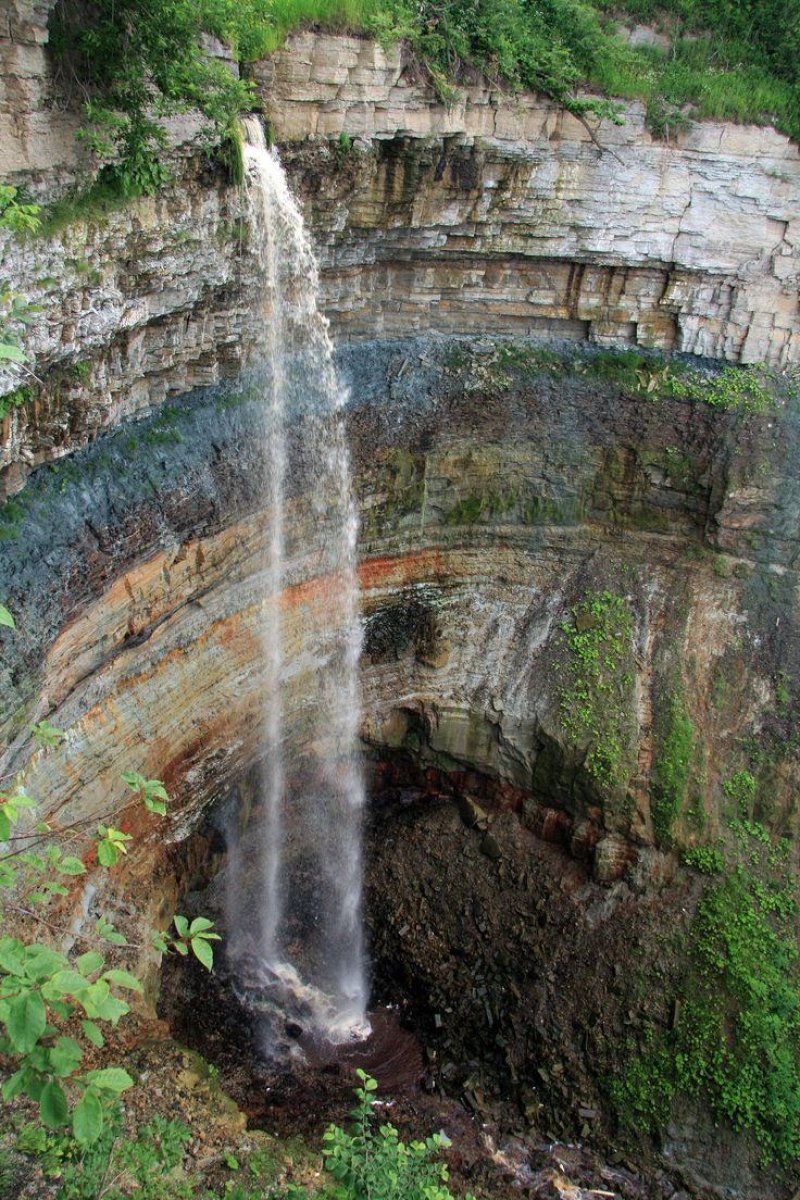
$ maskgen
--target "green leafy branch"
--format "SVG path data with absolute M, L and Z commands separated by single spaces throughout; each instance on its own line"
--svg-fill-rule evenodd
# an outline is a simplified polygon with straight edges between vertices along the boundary
M 85 1048 L 72 1034 L 80 1029 L 84 1041 L 96 1049 L 105 1047 L 104 1023 L 114 1027 L 131 1009 L 121 992 L 142 993 L 141 983 L 130 972 L 108 964 L 104 953 L 93 947 L 73 959 L 43 942 L 7 935 L 0 937 L 0 1052 L 14 1060 L 16 1068 L 1 1089 L 5 1102 L 24 1095 L 37 1104 L 41 1124 L 53 1130 L 69 1125 L 77 1142 L 87 1145 L 98 1139 L 119 1095 L 134 1083 L 126 1071 L 116 1066 L 82 1070 Z M 0 887 L 21 897 L 20 904 L 6 898 L 0 909 L 4 918 L 13 913 L 63 937 L 64 929 L 46 918 L 46 905 L 55 898 L 69 895 L 63 881 L 86 873 L 85 862 L 54 844 L 25 848 L 21 848 L 0 853 Z M 190 949 L 207 969 L 213 968 L 212 941 L 219 940 L 211 921 L 200 916 L 191 922 L 176 915 L 177 939 L 154 935 L 161 948 L 187 955 Z M 20 789 L 0 793 L 0 842 L 9 847 L 19 823 L 32 814 L 36 802 Z M 95 841 L 98 864 L 110 869 L 126 854 L 132 836 L 110 824 L 99 824 Z M 168 797 L 163 783 L 130 771 L 123 780 L 149 811 L 164 816 Z M 74 933 L 75 940 L 134 949 L 103 913 L 99 915 L 92 934 Z M 45 720 L 31 729 L 44 749 L 57 745 L 65 735 Z M 7 627 L 14 628 L 14 620 L 8 610 L 0 605 L 0 616 Z
M 359 1068 L 356 1073 L 361 1085 L 355 1089 L 357 1104 L 351 1114 L 352 1126 L 349 1132 L 335 1125 L 330 1125 L 323 1136 L 323 1157 L 325 1165 L 338 1184 L 332 1194 L 338 1200 L 453 1200 L 447 1185 L 448 1168 L 434 1158 L 451 1143 L 444 1135 L 437 1134 L 407 1144 L 400 1141 L 397 1129 L 388 1122 L 376 1128 L 374 1107 L 377 1082 Z

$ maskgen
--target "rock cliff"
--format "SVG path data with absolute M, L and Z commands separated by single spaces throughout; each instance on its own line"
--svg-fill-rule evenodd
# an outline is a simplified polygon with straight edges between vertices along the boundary
M 581 956 L 606 963 L 634 937 L 647 949 L 637 914 L 659 903 L 673 932 L 696 897 L 674 847 L 708 846 L 727 827 L 730 779 L 745 768 L 754 781 L 747 815 L 775 835 L 795 833 L 800 652 L 797 599 L 800 318 L 797 311 L 799 150 L 773 131 L 698 124 L 670 145 L 653 142 L 635 105 L 622 125 L 588 129 L 543 101 L 477 85 L 443 107 L 400 55 L 363 41 L 305 33 L 253 72 L 319 248 L 325 306 L 339 346 L 361 519 L 364 740 L 388 775 L 462 792 L 495 820 L 464 857 L 497 871 L 513 835 L 533 841 L 549 873 L 528 914 L 536 922 L 549 902 L 561 939 L 579 912 Z M 87 820 L 124 801 L 123 769 L 165 779 L 174 800 L 165 834 L 130 811 L 121 816 L 141 837 L 127 869 L 148 912 L 186 881 L 185 845 L 209 809 L 258 763 L 256 629 L 264 524 L 258 397 L 247 374 L 270 303 L 262 294 L 241 195 L 193 142 L 176 140 L 175 183 L 156 198 L 76 215 L 63 228 L 23 242 L 3 233 L 0 276 L 42 308 L 25 342 L 37 379 L 3 374 L 0 597 L 17 616 L 17 632 L 2 631 L 0 774 L 14 774 L 61 819 Z M 0 162 L 7 178 L 55 195 L 77 176 L 71 112 L 46 108 L 53 86 L 42 47 L 47 6 L 15 0 L 0 34 L 7 71 Z M 325 527 L 308 502 L 315 483 L 294 446 L 286 523 L 292 572 L 284 603 L 292 686 L 286 722 L 296 752 L 304 740 L 302 697 L 318 662 L 324 585 L 315 563 Z M 776 367 L 775 401 L 760 411 L 730 411 L 666 389 L 664 350 Z M 617 646 L 588 700 L 577 687 L 575 635 L 597 631 Z M 663 774 L 677 712 L 693 732 L 680 795 L 664 801 Z M 393 955 L 405 925 L 390 904 L 391 857 L 376 855 L 376 911 Z M 623 980 L 611 1016 L 598 1015 L 595 1038 L 624 1039 L 629 990 Z M 68 733 L 56 749 L 36 749 L 28 726 L 45 717 Z M 410 831 L 407 844 L 444 852 L 435 814 Z M 574 1087 L 600 1088 L 583 1045 L 570 1058 Z M 538 997 L 539 1011 L 556 1002 L 564 963 Z M 547 1116 L 566 1123 L 567 1102 L 554 1082 Z M 688 1124 L 682 1162 L 709 1143 Z M 523 1105 L 531 1073 L 512 1050 Z M 424 961 L 424 938 L 408 947 L 408 973 Z

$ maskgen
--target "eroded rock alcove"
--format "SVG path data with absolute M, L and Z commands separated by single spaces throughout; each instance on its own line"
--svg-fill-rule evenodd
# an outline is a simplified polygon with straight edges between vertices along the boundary
M 798 429 L 797 396 L 797 148 L 771 131 L 698 124 L 672 146 L 653 142 L 633 105 L 622 128 L 604 128 L 605 152 L 571 118 L 529 96 L 510 106 L 489 87 L 474 87 L 448 111 L 392 56 L 367 42 L 305 34 L 256 72 L 266 108 L 319 247 L 324 304 L 337 340 L 360 517 L 359 564 L 364 623 L 362 737 L 371 777 L 366 905 L 378 1000 L 401 1005 L 429 1091 L 464 1098 L 473 1112 L 617 1151 L 623 1134 L 615 1085 L 654 1037 L 679 1027 L 689 932 L 703 881 L 681 855 L 715 848 L 732 818 L 732 781 L 743 771 L 754 781 L 740 817 L 793 839 L 796 825 Z M 89 821 L 116 804 L 138 844 L 104 899 L 121 924 L 163 924 L 179 898 L 224 916 L 213 890 L 226 866 L 220 819 L 233 796 L 246 814 L 259 761 L 256 613 L 262 592 L 263 460 L 256 437 L 260 399 L 247 374 L 257 336 L 255 261 L 239 193 L 193 143 L 192 129 L 177 132 L 179 181 L 159 196 L 10 249 L 2 271 L 27 275 L 44 316 L 29 338 L 41 382 L 3 415 L 0 595 L 16 612 L 20 636 L 3 642 L 0 771 L 17 775 L 62 821 Z M 303 703 L 320 651 L 322 585 L 316 565 L 326 526 L 309 504 L 315 480 L 294 443 L 286 522 L 291 570 L 283 600 L 290 678 L 286 741 L 299 765 L 306 736 Z M 643 1149 L 700 1196 L 706 1183 L 752 1197 L 780 1194 L 783 1180 L 764 1182 L 753 1146 L 681 1099 L 663 1136 Z M 775 366 L 774 402 L 760 411 L 727 411 L 665 384 L 682 365 L 708 378 L 725 363 L 763 362 Z M 123 769 L 165 780 L 173 801 L 165 826 L 124 805 Z M 32 96 L 26 149 L 13 170 L 40 192 L 42 106 Z M 179 1029 L 197 994 L 194 980 L 164 987 L 161 1003 Z M 45 717 L 68 735 L 46 754 L 31 741 L 29 724 Z M 143 950 L 139 964 L 154 1007 L 160 985 L 158 955 Z M 579 670 L 585 637 L 602 655 L 592 685 Z M 100 898 L 86 888 L 67 902 L 89 917 Z M 63 136 L 62 183 L 80 170 Z M 677 729 L 685 734 L 678 785 L 673 771 Z

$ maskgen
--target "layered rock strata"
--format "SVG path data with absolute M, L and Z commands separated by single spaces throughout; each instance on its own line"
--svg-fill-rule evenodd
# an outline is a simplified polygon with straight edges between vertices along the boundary
M 283 50 L 253 69 L 267 114 L 280 144 L 341 139 L 315 162 L 307 150 L 294 176 L 306 197 L 322 250 L 323 282 L 332 319 L 347 336 L 403 335 L 417 330 L 534 332 L 780 365 L 800 360 L 798 317 L 800 155 L 796 146 L 773 130 L 709 123 L 694 123 L 673 145 L 653 140 L 646 128 L 641 104 L 625 105 L 622 126 L 603 121 L 595 132 L 539 96 L 510 96 L 485 82 L 463 88 L 454 102 L 442 104 L 399 48 L 385 51 L 371 41 L 306 33 L 291 37 Z
M 369 41 L 308 33 L 295 37 L 272 59 L 253 68 L 262 98 L 319 247 L 324 305 L 339 340 L 422 332 L 527 334 L 695 353 L 737 362 L 763 361 L 782 367 L 800 360 L 797 301 L 800 158 L 796 147 L 772 130 L 707 123 L 692 125 L 676 145 L 655 142 L 644 127 L 640 106 L 627 106 L 624 126 L 605 125 L 596 133 L 602 150 L 579 122 L 535 96 L 508 97 L 485 85 L 466 87 L 459 102 L 446 108 L 416 76 L 400 50 L 385 52 Z M 0 231 L 0 286 L 19 291 L 40 311 L 24 336 L 35 379 L 14 368 L 0 372 L 3 421 L 1 450 L 5 492 L 19 488 L 30 466 L 67 454 L 126 415 L 234 373 L 258 340 L 253 267 L 238 194 L 196 150 L 197 124 L 173 132 L 175 185 L 160 195 L 107 211 L 79 210 L 60 231 L 22 242 Z M 16 0 L 6 35 L 0 26 L 0 48 L 8 65 L 6 115 L 0 135 L 9 181 L 37 189 L 44 201 L 64 191 L 61 174 L 41 174 L 42 162 L 62 162 L 49 144 L 74 145 L 72 134 L 58 123 L 76 119 L 48 97 L 55 86 L 44 50 L 47 6 Z
M 499 368 L 497 346 L 473 354 L 465 345 L 427 341 L 353 349 L 346 369 L 357 397 L 350 423 L 362 516 L 362 589 L 367 617 L 364 678 L 367 736 L 379 744 L 424 743 L 433 761 L 476 765 L 580 817 L 602 800 L 585 769 L 586 739 L 569 734 L 562 707 L 568 649 L 561 629 L 576 602 L 611 589 L 632 613 L 632 669 L 622 699 L 628 775 L 622 789 L 639 807 L 601 814 L 598 829 L 652 842 L 641 742 L 669 678 L 683 681 L 691 709 L 710 723 L 707 695 L 718 673 L 737 674 L 736 692 L 705 732 L 722 756 L 706 777 L 709 817 L 714 821 L 714 783 L 736 735 L 773 719 L 775 671 L 794 666 L 795 438 L 791 415 L 735 419 L 686 401 L 642 401 L 588 375 L 571 378 Z M 3 721 L 11 743 L 2 769 L 23 767 L 32 752 L 27 723 L 45 717 L 70 732 L 62 750 L 35 753 L 24 773 L 32 791 L 54 805 L 71 797 L 80 813 L 100 810 L 122 768 L 164 775 L 188 811 L 196 811 L 255 756 L 253 709 L 257 692 L 255 626 L 262 588 L 258 568 L 264 525 L 259 488 L 258 399 L 225 391 L 199 398 L 98 442 L 68 464 L 48 468 L 3 510 L 2 592 L 20 622 L 18 634 L 5 634 Z M 325 530 L 308 505 L 311 484 L 297 461 L 287 519 L 293 573 L 285 604 L 299 736 L 302 741 L 302 693 L 315 660 L 315 606 L 324 602 L 323 583 L 315 575 L 315 546 Z M 701 549 L 704 535 L 727 550 L 716 557 Z M 773 454 L 770 476 L 757 475 L 766 454 Z

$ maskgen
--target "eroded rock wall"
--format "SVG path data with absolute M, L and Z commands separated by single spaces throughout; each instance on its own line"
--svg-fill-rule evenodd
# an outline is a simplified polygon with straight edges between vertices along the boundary
M 649 776 L 658 747 L 652 719 L 678 686 L 706 742 L 709 760 L 701 790 L 709 833 L 721 817 L 721 783 L 740 763 L 739 739 L 751 733 L 774 739 L 763 818 L 778 830 L 793 823 L 794 759 L 782 749 L 776 692 L 780 669 L 793 679 L 797 652 L 794 591 L 794 417 L 788 412 L 748 418 L 727 416 L 694 402 L 642 400 L 613 384 L 498 366 L 500 350 L 430 340 L 353 348 L 344 361 L 353 396 L 351 434 L 362 519 L 361 578 L 365 615 L 365 736 L 379 746 L 417 747 L 440 769 L 477 767 L 606 834 L 653 845 Z M 22 769 L 33 794 L 75 804 L 81 815 L 101 810 L 124 768 L 164 776 L 178 799 L 175 834 L 257 756 L 257 620 L 262 591 L 264 521 L 257 395 L 211 392 L 97 443 L 69 463 L 41 471 L 3 527 L 0 583 L 21 631 L 4 635 L 3 721 L 10 744 L 2 770 Z M 564 719 L 570 657 L 563 629 L 577 603 L 609 591 L 621 597 L 631 616 L 630 664 L 617 701 L 625 744 L 624 774 L 608 796 L 585 768 L 593 738 Z M 292 573 L 285 600 L 293 694 L 288 716 L 302 745 L 302 696 L 313 675 L 325 586 L 314 568 L 323 527 L 309 505 L 308 465 L 298 458 L 292 469 L 287 525 Z M 45 717 L 69 732 L 63 748 L 33 754 L 28 724 Z M 686 838 L 699 835 L 687 813 L 677 813 Z M 758 476 L 768 455 L 771 473 Z
M 626 104 L 621 127 L 604 120 L 595 132 L 539 96 L 511 96 L 486 83 L 469 86 L 445 106 L 399 48 L 386 51 L 369 41 L 306 32 L 290 38 L 285 48 L 253 71 L 278 143 L 320 142 L 324 150 L 285 155 L 304 197 L 321 247 L 326 304 L 337 328 L 347 336 L 403 335 L 419 330 L 544 332 L 600 342 L 626 343 L 747 362 L 764 361 L 779 365 L 800 360 L 798 313 L 800 155 L 796 146 L 773 130 L 697 122 L 673 144 L 655 141 L 646 129 L 641 104 Z

